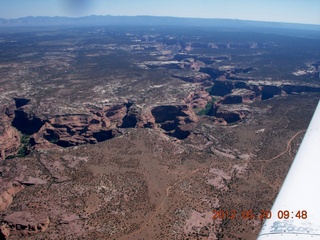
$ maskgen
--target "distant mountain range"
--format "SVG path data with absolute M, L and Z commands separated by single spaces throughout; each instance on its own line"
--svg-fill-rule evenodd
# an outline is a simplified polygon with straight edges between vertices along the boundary
M 47 17 L 43 16 L 37 17 L 25 17 L 14 19 L 8 19 L 0 18 L 0 26 L 6 26 L 19 25 L 17 26 L 26 25 L 67 25 L 146 25 L 153 26 L 151 25 L 180 26 L 205 26 L 235 28 L 250 28 L 255 27 L 262 28 L 285 29 L 294 29 L 305 30 L 320 31 L 320 25 L 286 23 L 274 22 L 267 22 L 243 20 L 221 19 L 184 18 L 172 17 L 137 16 L 109 16 L 111 15 L 103 16 L 92 15 L 90 16 L 74 18 L 68 17 Z

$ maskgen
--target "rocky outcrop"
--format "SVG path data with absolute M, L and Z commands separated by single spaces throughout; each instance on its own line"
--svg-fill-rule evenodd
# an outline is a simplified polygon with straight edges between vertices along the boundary
M 176 138 L 180 139 L 181 140 L 185 139 L 189 136 L 191 132 L 188 130 L 183 128 L 183 126 L 180 126 L 176 127 L 174 131 L 171 133 L 169 134 Z
M 145 66 L 150 69 L 184 69 L 185 67 L 183 62 L 175 61 L 147 61 L 149 62 L 145 62 L 140 66 Z
M 225 96 L 223 100 L 220 102 L 223 104 L 238 104 L 243 102 L 243 100 L 241 96 L 239 95 L 230 95 L 232 94 Z
M 320 87 L 306 86 L 289 85 L 284 85 L 283 87 L 283 91 L 287 93 L 288 94 L 294 93 L 311 92 L 320 92 Z
M 3 105 L 0 109 L 1 120 L 0 121 L 0 156 L 2 160 L 11 155 L 15 155 L 18 151 L 20 146 L 20 134 L 16 129 L 27 135 L 31 135 L 27 151 L 35 149 L 43 149 L 75 146 L 82 144 L 92 144 L 107 140 L 120 134 L 117 128 L 125 128 L 144 127 L 151 128 L 155 127 L 155 120 L 149 109 L 142 109 L 129 101 L 119 104 L 92 109 L 87 109 L 85 114 L 69 114 L 53 116 L 36 116 L 34 112 L 34 108 L 31 102 L 27 99 L 17 98 L 14 106 L 13 102 L 9 107 Z
M 198 72 L 190 72 L 186 71 L 181 73 L 173 74 L 172 77 L 178 78 L 186 82 L 199 83 L 203 83 L 207 81 L 211 81 L 211 78 L 209 74 Z
M 227 94 L 230 94 L 235 87 L 233 83 L 230 81 L 216 81 L 215 80 L 213 88 L 212 86 L 210 92 L 211 95 L 224 96 Z
M 155 126 L 155 120 L 151 113 L 151 112 L 149 108 L 144 109 L 140 108 L 135 105 L 131 105 L 126 114 L 122 120 L 122 124 L 121 124 L 120 128 L 132 128 L 136 127 L 143 128 L 154 128 Z
M 186 124 L 194 122 L 198 120 L 196 116 L 190 106 L 191 105 L 185 104 L 187 105 L 171 105 L 159 106 L 152 108 L 151 112 L 155 120 L 155 123 L 159 124 L 160 128 L 166 131 L 167 134 L 175 137 L 179 139 L 184 139 L 188 137 L 191 131 L 186 131 L 181 128 L 181 125 L 186 125 Z
M 29 186 L 36 185 L 46 184 L 47 182 L 47 181 L 40 178 L 37 178 L 29 176 L 27 177 L 26 177 L 20 180 L 18 179 L 15 180 L 17 181 L 21 184 L 25 186 Z
M 253 91 L 245 89 L 234 89 L 231 94 L 225 96 L 224 99 L 219 103 L 226 104 L 240 104 L 246 102 L 251 102 L 255 100 L 256 98 L 256 93 Z
M 204 114 L 215 117 L 219 123 L 231 123 L 243 119 L 245 113 L 242 111 L 226 109 L 222 109 L 220 105 L 230 105 L 248 103 L 258 100 L 267 100 L 277 95 L 306 92 L 320 92 L 320 88 L 316 86 L 308 85 L 287 84 L 271 82 L 216 80 L 208 93 L 202 89 L 191 92 L 188 97 L 184 100 L 185 104 L 173 105 L 165 105 L 157 106 L 152 108 L 148 107 L 143 108 L 129 101 L 109 106 L 104 106 L 100 108 L 90 109 L 86 109 L 84 113 L 76 114 L 69 114 L 53 116 L 35 115 L 33 106 L 29 99 L 23 98 L 15 98 L 15 106 L 4 106 L 0 108 L 0 113 L 2 117 L 0 124 L 0 157 L 3 159 L 18 152 L 20 144 L 20 136 L 18 130 L 24 134 L 31 135 L 30 140 L 30 145 L 27 151 L 41 148 L 68 147 L 83 144 L 93 144 L 110 139 L 120 134 L 119 128 L 133 128 L 137 127 L 148 128 L 153 128 L 158 126 L 164 130 L 169 134 L 178 138 L 184 138 L 180 126 L 197 121 L 193 108 L 206 109 Z M 206 84 L 210 82 L 213 75 L 218 75 L 224 72 L 211 68 L 201 68 L 201 72 L 193 71 L 186 71 L 173 76 L 187 81 L 196 82 L 199 80 L 202 84 Z M 211 105 L 212 99 L 211 95 L 216 95 L 224 98 Z M 185 63 L 190 64 L 195 63 L 194 59 L 184 59 Z M 239 69 L 243 72 L 252 70 L 250 69 Z M 202 73 L 207 70 L 209 73 Z
M 232 107 L 227 107 L 224 105 L 220 105 L 217 110 L 214 116 L 217 118 L 220 118 L 225 120 L 228 124 L 237 122 L 241 120 L 247 115 L 251 112 L 250 111 L 247 107 L 239 105 L 235 105 Z
M 187 58 L 182 61 L 174 61 L 176 60 L 168 61 L 148 61 L 141 64 L 140 63 L 140 67 L 152 69 L 180 69 L 178 70 L 185 69 L 194 71 L 198 71 L 206 65 L 204 62 L 196 60 L 192 58 Z
M 15 116 L 12 122 L 12 126 L 13 126 L 17 129 L 24 134 L 31 135 L 39 131 L 42 126 L 43 126 L 44 122 L 41 118 L 37 117 L 32 111 L 30 105 L 26 105 L 14 111 L 15 112 Z
M 3 160 L 9 156 L 13 156 L 14 155 L 18 152 L 20 145 L 20 135 L 18 131 L 14 128 L 9 125 L 0 125 L 0 161 L 1 159 Z
M 223 99 L 222 101 L 217 102 L 212 104 L 211 107 L 206 115 L 211 116 L 212 116 L 212 120 L 214 124 L 221 125 L 226 125 L 228 124 L 237 122 L 241 120 L 246 116 L 251 113 L 251 112 L 247 106 L 242 104 L 222 104 Z
M 211 88 L 210 95 L 223 96 L 226 98 L 225 103 L 230 104 L 234 102 L 240 103 L 240 98 L 232 96 L 242 96 L 243 102 L 247 101 L 260 100 L 266 100 L 278 95 L 295 93 L 310 92 L 320 92 L 320 87 L 308 85 L 288 84 L 279 84 L 276 82 L 265 82 L 261 84 L 254 82 L 233 81 L 229 80 L 216 80 Z
M 208 67 L 203 67 L 205 68 L 201 68 L 199 71 L 203 73 L 207 73 L 206 74 L 210 75 L 210 77 L 214 80 L 221 76 L 223 76 L 225 73 L 225 71 L 220 71 L 220 70 Z
M 17 181 L 9 182 L 6 183 L 1 181 L 0 194 L 0 211 L 2 211 L 8 208 L 8 206 L 12 203 L 13 199 L 14 196 L 19 192 L 24 189 L 24 186 L 18 182 Z
M 136 125 L 136 127 L 143 128 L 154 128 L 156 125 L 154 116 L 152 114 L 150 109 L 144 109 L 146 110 L 141 110 L 141 113 L 137 114 L 138 121 Z
M 133 124 L 132 119 L 130 123 L 128 118 L 134 118 L 134 114 L 127 115 L 128 110 L 127 107 L 127 103 L 118 105 L 105 107 L 98 111 L 92 111 L 91 114 L 82 114 L 58 116 L 48 119 L 38 132 L 33 135 L 30 140 L 30 143 L 37 148 L 51 148 L 54 144 L 61 147 L 69 147 L 88 143 L 92 144 L 113 138 L 117 134 L 116 128 L 124 125 L 127 127 L 133 127 L 137 124 Z
M 239 81 L 221 80 L 219 81 L 215 81 L 213 86 L 210 91 L 210 94 L 213 95 L 223 96 L 223 99 L 219 101 L 212 105 L 211 109 L 205 114 L 214 117 L 214 122 L 220 125 L 224 125 L 224 123 L 233 123 L 241 120 L 247 115 L 251 112 L 240 104 L 244 103 L 250 103 L 253 101 L 266 100 L 278 95 L 306 92 L 320 92 L 320 87 L 305 85 L 286 84 L 284 85 L 274 82 L 258 84 L 255 82 L 247 82 Z
M 228 111 L 223 110 L 225 111 L 219 111 L 216 115 L 216 117 L 224 119 L 228 124 L 231 123 L 237 122 L 241 120 L 245 115 L 243 113 L 235 112 L 227 110 Z
M 30 143 L 32 149 L 60 147 L 67 147 L 85 144 L 93 144 L 110 139 L 120 134 L 118 130 L 120 128 L 132 128 L 136 127 L 151 128 L 155 127 L 155 121 L 154 117 L 148 109 L 143 110 L 130 102 L 124 102 L 126 103 L 110 106 L 106 106 L 100 109 L 92 110 L 91 109 L 90 114 L 74 114 L 52 117 L 47 119 L 39 131 L 31 136 Z
M 24 211 L 19 211 L 21 212 L 15 212 L 11 214 L 4 217 L 1 228 L 0 227 L 1 233 L 5 238 L 3 239 L 7 239 L 10 235 L 21 236 L 21 237 L 30 235 L 31 234 L 35 234 L 39 232 L 43 232 L 46 231 L 49 225 L 50 222 L 49 217 L 43 214 L 37 214 Z
M 7 225 L 1 225 L 0 228 L 0 239 L 7 240 L 10 235 L 10 229 L 5 226 Z
M 1 106 L 0 109 L 0 159 L 4 160 L 6 157 L 14 155 L 18 152 L 20 145 L 20 135 L 18 131 L 13 127 L 11 125 L 11 121 L 13 120 L 14 116 L 14 111 L 15 107 L 12 105 L 8 105 L 10 106 Z
M 261 100 L 264 100 L 269 99 L 275 96 L 276 95 L 280 95 L 282 92 L 282 88 L 283 87 L 279 86 L 266 85 L 261 87 Z
M 136 127 L 139 120 L 139 115 L 141 115 L 141 110 L 138 108 L 134 106 L 132 106 L 132 108 L 131 106 L 124 117 L 123 117 L 121 126 L 119 127 L 124 128 L 132 128 Z
M 161 106 L 157 106 L 152 109 L 151 112 L 154 118 L 156 123 L 164 123 L 168 121 L 172 121 L 179 120 L 180 123 L 183 122 L 185 123 L 197 121 L 197 118 L 192 110 L 189 105 L 163 105 Z
M 218 56 L 218 57 L 195 54 L 179 53 L 173 57 L 174 60 L 181 61 L 187 61 L 190 59 L 192 59 L 194 61 L 200 61 L 204 63 L 205 64 L 212 64 L 217 62 L 218 61 L 227 60 L 231 59 L 227 56 Z
M 200 90 L 198 90 L 191 92 L 185 100 L 185 103 L 188 104 L 194 108 L 205 108 L 206 104 L 212 100 L 212 98 L 208 92 L 202 89 Z
M 240 81 L 235 81 L 237 82 L 233 82 L 235 88 L 238 89 L 250 89 L 250 88 L 246 82 Z
M 28 104 L 30 101 L 30 99 L 22 98 L 14 98 L 16 108 L 19 108 L 23 106 Z
M 186 65 L 185 68 L 189 70 L 195 71 L 199 71 L 202 68 L 206 66 L 206 64 L 204 62 L 200 61 L 193 61 L 195 60 L 189 62 L 191 63 L 188 64 L 184 64 Z

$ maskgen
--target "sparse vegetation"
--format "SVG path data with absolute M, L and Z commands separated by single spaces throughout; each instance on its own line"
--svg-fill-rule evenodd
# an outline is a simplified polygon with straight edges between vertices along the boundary
M 241 220 L 226 220 L 213 222 L 211 216 L 213 208 L 242 211 L 246 209 L 269 209 L 289 166 L 292 154 L 267 162 L 257 160 L 270 159 L 282 152 L 291 136 L 307 126 L 320 95 L 305 93 L 303 97 L 295 95 L 247 104 L 251 114 L 243 121 L 233 127 L 214 125 L 212 119 L 202 117 L 198 122 L 189 120 L 187 116 L 182 130 L 189 133 L 187 138 L 179 140 L 163 135 L 164 131 L 158 128 L 152 129 L 134 128 L 120 129 L 124 134 L 120 137 L 102 137 L 100 143 L 54 150 L 47 149 L 23 160 L 23 165 L 28 167 L 22 171 L 20 158 L 5 163 L 16 175 L 35 176 L 48 182 L 28 187 L 15 196 L 9 212 L 21 209 L 36 211 L 49 215 L 52 222 L 48 231 L 39 234 L 38 239 L 78 238 L 93 239 L 137 239 L 171 239 L 198 238 L 212 236 L 240 239 L 255 239 L 261 225 Z M 190 68 L 180 68 L 200 61 L 199 56 L 208 61 L 207 68 L 218 69 L 226 65 L 245 69 L 249 66 L 256 70 L 234 73 L 227 72 L 236 82 L 238 78 L 277 79 L 291 79 L 291 70 L 305 67 L 305 60 L 318 58 L 319 43 L 310 39 L 310 45 L 290 37 L 237 31 L 222 31 L 211 28 L 186 27 L 178 30 L 174 27 L 161 28 L 155 25 L 143 27 L 99 26 L 38 29 L 10 34 L 3 33 L 2 47 L 7 50 L 0 53 L 2 61 L 1 76 L 5 88 L 16 92 L 16 86 L 25 85 L 20 95 L 32 96 L 30 102 L 42 118 L 49 116 L 51 121 L 40 121 L 39 128 L 45 122 L 56 128 L 54 134 L 44 134 L 44 138 L 56 144 L 62 131 L 69 137 L 89 139 L 86 118 L 73 116 L 80 112 L 88 117 L 87 104 L 100 113 L 90 117 L 93 122 L 90 128 L 97 129 L 119 126 L 123 118 L 122 113 L 129 113 L 127 109 L 108 115 L 100 111 L 101 106 L 107 108 L 114 102 L 133 99 L 134 104 L 145 109 L 158 104 L 169 105 L 173 103 L 184 104 L 187 96 L 202 84 L 201 79 L 195 84 L 170 77 L 178 71 L 191 72 Z M 160 117 L 171 112 L 171 119 L 163 119 L 168 127 L 183 124 L 185 112 L 176 117 L 171 108 L 165 108 Z M 173 63 L 165 68 L 161 67 L 147 68 L 147 61 L 160 62 L 179 55 L 183 63 Z M 206 101 L 210 100 L 203 109 L 196 109 L 198 115 L 207 115 L 217 99 L 202 92 Z M 28 154 L 29 135 L 21 134 L 21 148 L 16 156 L 23 157 Z M 74 215 L 73 229 L 67 224 L 59 224 L 64 213 Z M 30 120 L 33 116 L 27 107 L 23 120 Z M 205 86 L 214 83 L 214 72 L 211 79 L 207 77 Z M 62 114 L 61 121 L 54 121 L 56 114 Z M 294 78 L 305 82 L 305 77 L 294 76 Z M 290 146 L 296 150 L 299 140 Z M 70 121 L 61 124 L 71 114 Z M 84 225 L 87 231 L 79 231 Z M 155 116 L 146 114 L 146 118 Z M 215 47 L 208 47 L 213 42 Z M 208 93 L 212 88 L 205 88 Z M 191 48 L 183 49 L 191 44 Z
M 212 107 L 215 101 L 217 101 L 217 99 L 213 97 L 212 96 L 212 100 L 207 103 L 204 109 L 201 109 L 201 110 L 197 112 L 197 115 L 201 116 L 206 115 L 210 112 L 210 110 Z
M 21 144 L 19 149 L 16 155 L 12 155 L 7 157 L 6 159 L 12 159 L 16 157 L 26 157 L 29 153 L 28 147 L 30 138 L 30 135 L 24 134 L 20 132 L 20 142 Z
M 21 146 L 16 156 L 17 157 L 24 157 L 28 155 L 29 154 L 28 147 L 29 142 L 30 138 L 30 135 L 25 134 L 21 133 Z

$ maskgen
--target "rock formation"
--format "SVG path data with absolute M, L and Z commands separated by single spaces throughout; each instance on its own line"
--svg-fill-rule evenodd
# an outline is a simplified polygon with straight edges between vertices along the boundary
M 19 212 L 15 212 L 11 214 L 4 217 L 2 225 L 0 229 L 1 233 L 4 237 L 4 239 L 8 238 L 10 236 L 8 235 L 24 236 L 28 236 L 28 235 L 46 231 L 49 225 L 50 222 L 49 217 L 43 214 L 36 214 L 28 212 L 22 211 Z
M 228 124 L 231 123 L 233 123 L 243 119 L 244 117 L 250 113 L 250 111 L 248 108 L 248 107 L 241 105 L 234 105 L 232 106 L 220 105 L 217 109 L 215 114 L 214 115 L 215 117 L 224 119 Z
M 8 208 L 8 206 L 12 203 L 13 199 L 14 196 L 23 189 L 24 189 L 24 186 L 18 182 L 17 181 L 9 182 L 5 182 L 1 181 L 0 194 L 0 211 L 2 211 Z
M 20 146 L 20 135 L 18 131 L 14 128 L 11 125 L 11 121 L 13 120 L 14 116 L 14 107 L 15 106 L 12 105 L 8 106 L 0 106 L 0 161 L 2 158 L 2 160 L 9 156 L 15 155 L 17 153 Z
M 191 108 L 187 103 L 186 105 L 167 105 L 154 107 L 151 111 L 152 115 L 154 116 L 155 122 L 159 124 L 162 129 L 166 131 L 170 135 L 176 137 L 180 139 L 183 139 L 189 136 L 190 132 L 186 130 L 186 131 L 179 127 L 189 123 L 195 122 L 198 120 L 194 112 Z
M 184 122 L 185 123 L 197 121 L 197 118 L 192 110 L 189 105 L 160 105 L 162 106 L 157 106 L 152 109 L 151 112 L 155 119 L 156 124 L 157 123 L 164 123 L 167 121 L 172 121 L 179 120 L 180 123 Z
M 203 83 L 207 81 L 211 81 L 211 78 L 209 74 L 198 72 L 191 72 L 188 71 L 184 72 L 180 72 L 172 75 L 172 77 L 178 78 L 186 82 L 199 83 Z
M 272 81 L 272 82 L 265 81 L 260 84 L 256 82 L 250 81 L 246 82 L 240 81 L 222 80 L 214 81 L 214 85 L 210 88 L 210 95 L 222 96 L 226 98 L 230 96 L 234 96 L 239 95 L 246 101 L 251 100 L 249 101 L 256 100 L 266 100 L 271 98 L 277 95 L 285 94 L 308 92 L 320 92 L 320 87 L 304 84 L 299 85 L 294 83 L 292 84 L 285 84 Z M 243 91 L 245 90 L 240 91 L 239 89 L 246 89 L 251 91 Z M 226 100 L 227 103 L 230 100 Z
M 76 113 L 60 115 L 43 115 L 37 116 L 32 101 L 26 98 L 14 98 L 15 104 L 1 106 L 0 111 L 1 118 L 0 125 L 0 154 L 1 159 L 17 154 L 20 146 L 20 135 L 17 130 L 26 135 L 31 135 L 28 150 L 74 146 L 82 144 L 93 144 L 110 139 L 120 134 L 119 128 L 154 128 L 158 126 L 169 135 L 182 139 L 188 136 L 189 132 L 184 130 L 181 126 L 198 121 L 193 109 L 211 108 L 204 114 L 215 117 L 217 124 L 233 123 L 244 118 L 245 114 L 251 112 L 237 109 L 233 106 L 225 106 L 246 103 L 259 100 L 267 100 L 277 95 L 306 92 L 320 92 L 320 87 L 304 84 L 305 85 L 271 82 L 216 80 L 209 93 L 202 88 L 191 92 L 184 100 L 184 104 L 151 106 L 141 107 L 129 101 L 107 106 L 86 109 L 81 113 Z M 210 74 L 219 74 L 224 71 L 211 69 L 208 73 L 189 71 L 172 76 L 189 81 L 195 82 L 199 81 L 204 85 L 212 80 Z M 224 97 L 211 106 L 207 105 L 213 100 L 211 95 Z
M 234 84 L 230 81 L 215 81 L 213 87 L 211 87 L 210 93 L 211 95 L 224 96 L 227 94 L 230 94 L 233 89 L 235 89 L 235 88 Z
M 104 107 L 100 110 L 94 111 L 92 109 L 91 114 L 80 114 L 60 116 L 53 117 L 48 119 L 38 132 L 33 135 L 30 140 L 31 144 L 37 148 L 51 148 L 53 144 L 63 147 L 69 147 L 88 143 L 92 144 L 110 139 L 116 135 L 115 129 L 123 125 L 130 127 L 135 127 L 135 124 L 129 123 L 129 118 L 135 118 L 131 111 L 131 115 L 127 115 L 128 110 L 127 103 L 117 105 Z
M 220 102 L 223 104 L 238 104 L 246 102 L 250 103 L 251 102 L 256 99 L 256 93 L 253 91 L 245 89 L 234 89 L 231 94 L 226 95 L 222 101 Z
M 207 91 L 206 91 L 202 89 L 200 90 L 192 91 L 185 100 L 185 103 L 190 105 L 194 108 L 205 108 L 206 104 L 212 100 L 212 98 Z

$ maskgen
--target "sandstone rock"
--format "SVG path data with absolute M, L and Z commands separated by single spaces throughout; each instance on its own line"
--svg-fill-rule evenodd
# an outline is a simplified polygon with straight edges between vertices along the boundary
M 224 97 L 224 99 L 220 102 L 223 104 L 237 104 L 245 102 L 251 102 L 254 100 L 255 100 L 256 95 L 253 91 L 245 89 L 236 89 L 232 91 L 232 93 Z
M 10 229 L 5 226 L 7 225 L 1 225 L 0 228 L 0 239 L 4 239 L 4 240 L 8 239 L 8 238 L 10 235 Z
M 18 131 L 14 128 L 9 125 L 0 125 L 0 159 L 4 160 L 6 157 L 14 155 L 18 152 L 20 145 L 20 135 Z
M 198 71 L 202 68 L 206 66 L 206 64 L 204 62 L 200 61 L 197 61 L 193 62 L 188 65 L 187 66 L 186 68 L 193 71 Z
M 80 219 L 78 215 L 74 214 L 68 215 L 69 214 L 64 214 L 61 219 L 60 222 L 60 224 L 68 224 L 72 222 Z
M 158 106 L 152 109 L 151 112 L 155 119 L 156 124 L 157 123 L 163 123 L 167 121 L 173 121 L 177 119 L 179 118 L 177 117 L 183 117 L 178 119 L 181 121 L 190 122 L 198 121 L 197 120 L 197 118 L 192 110 L 189 105 L 165 105 L 163 106 Z
M 172 105 L 158 106 L 152 109 L 151 112 L 154 117 L 156 123 L 158 123 L 162 129 L 166 131 L 170 135 L 176 137 L 180 139 L 184 139 L 188 137 L 190 133 L 189 131 L 186 131 L 180 128 L 182 124 L 183 126 L 189 123 L 196 122 L 198 119 L 195 114 L 191 108 L 191 106 L 186 104 L 187 105 Z
M 140 115 L 142 114 L 142 110 L 135 106 L 131 106 L 124 117 L 123 117 L 121 126 L 119 127 L 124 128 L 132 128 L 136 127 L 138 123 L 141 119 Z
M 177 126 L 172 134 L 172 136 L 177 138 L 180 139 L 180 140 L 185 139 L 190 135 L 190 131 L 188 130 L 183 128 L 183 126 L 178 126 L 178 128 Z
M 239 81 L 235 81 L 237 82 L 234 82 L 234 85 L 236 89 L 250 89 L 246 82 Z
M 5 158 L 9 156 L 14 155 L 18 152 L 20 145 L 20 135 L 18 131 L 14 128 L 11 125 L 11 121 L 13 120 L 14 116 L 14 107 L 11 103 L 11 105 L 5 106 L 0 106 L 0 160 L 4 160 Z
M 242 97 L 238 95 L 230 95 L 232 94 L 225 96 L 223 100 L 220 102 L 223 104 L 235 104 L 242 103 L 243 101 Z
M 74 114 L 51 117 L 47 121 L 40 129 L 40 130 L 31 137 L 30 142 L 33 148 L 51 148 L 59 146 L 64 147 L 76 146 L 76 145 L 89 143 L 92 144 L 110 139 L 115 136 L 115 132 L 111 129 L 121 127 L 124 119 L 128 125 L 128 118 L 135 116 L 130 115 L 126 118 L 128 110 L 127 107 L 127 103 L 117 105 L 111 106 L 106 106 L 99 110 L 91 111 L 91 114 Z
M 251 113 L 247 106 L 242 105 L 238 104 L 240 105 L 221 105 L 218 107 L 214 116 L 218 118 L 222 118 L 223 119 L 229 124 L 229 123 L 233 123 L 241 120 L 247 115 Z
M 155 119 L 151 112 L 152 111 L 148 108 L 149 109 L 142 110 L 140 114 L 138 114 L 138 121 L 136 127 L 143 128 L 154 128 L 155 126 Z
M 120 104 L 122 105 L 117 105 L 109 107 L 105 107 L 102 111 L 104 112 L 105 117 L 106 117 L 111 121 L 112 121 L 122 122 L 123 117 L 125 116 L 127 112 L 127 108 L 126 104 Z
M 11 235 L 26 236 L 30 234 L 33 234 L 46 231 L 48 227 L 50 222 L 48 216 L 47 216 L 43 214 L 36 214 L 28 212 L 22 211 L 20 212 L 15 212 L 9 215 L 4 217 L 3 221 L 3 225 L 1 227 L 1 231 L 3 235 L 8 233 L 9 230 Z
M 230 81 L 215 81 L 214 84 L 215 85 L 211 88 L 210 93 L 212 95 L 223 96 L 227 94 L 230 94 L 235 87 L 233 83 Z
M 207 115 L 210 116 L 215 116 L 217 111 L 219 107 L 218 103 L 213 103 L 211 106 L 211 107 L 208 112 Z
M 39 178 L 35 178 L 30 176 L 28 177 L 24 180 L 16 180 L 20 183 L 27 186 L 36 185 L 42 184 L 46 184 L 47 182 L 48 181 Z
M 175 61 L 147 61 L 149 62 L 144 62 L 143 65 L 144 65 L 151 69 L 163 68 L 164 69 L 184 69 L 185 67 L 184 63 L 183 62 Z
M 13 199 L 14 196 L 23 189 L 24 189 L 24 186 L 19 183 L 15 181 L 4 185 L 3 184 L 5 183 L 1 182 L 1 184 L 2 184 L 0 188 L 0 211 L 2 211 L 8 208 L 8 206 L 12 203 Z
M 281 86 L 276 86 L 268 85 L 264 85 L 266 86 L 262 86 L 262 93 L 261 100 L 265 100 L 273 97 L 276 95 L 280 95 L 282 93 L 282 89 Z
M 205 68 L 201 68 L 199 71 L 207 74 L 211 76 L 210 77 L 214 80 L 220 77 L 220 76 L 224 76 L 225 75 L 225 71 L 220 71 L 220 70 L 208 67 L 203 67 Z
M 213 122 L 215 125 L 219 125 L 224 126 L 228 125 L 228 122 L 223 118 L 219 118 L 215 117 L 213 118 Z
M 287 93 L 288 94 L 294 93 L 311 92 L 320 92 L 320 87 L 308 86 L 289 85 L 284 85 L 283 87 L 283 91 Z
M 198 72 L 180 72 L 176 74 L 171 75 L 173 76 L 172 77 L 178 78 L 184 81 L 188 82 L 199 83 L 203 83 L 207 81 L 211 81 L 211 78 L 209 74 Z
M 44 123 L 44 119 L 41 118 L 36 116 L 34 112 L 33 113 L 32 105 L 28 104 L 16 110 L 15 111 L 15 116 L 12 122 L 12 126 L 13 126 L 21 132 L 28 135 L 31 135 L 37 132 L 38 132 L 45 122 Z
M 95 138 L 97 142 L 100 142 L 108 140 L 112 138 L 116 135 L 116 130 L 101 130 L 97 132 L 95 132 L 93 133 L 93 137 Z
M 0 106 L 0 113 L 2 118 L 6 118 L 7 121 L 8 119 L 8 118 L 12 120 L 14 117 L 15 106 L 11 103 L 12 104 L 4 105 Z
M 16 108 L 19 108 L 29 103 L 30 101 L 30 99 L 22 98 L 14 98 Z
M 205 108 L 205 107 L 208 102 L 212 100 L 212 98 L 207 91 L 201 90 L 198 90 L 191 92 L 185 100 L 185 103 L 191 105 L 193 109 L 194 108 Z
M 227 123 L 233 123 L 238 121 L 242 119 L 245 115 L 243 113 L 228 111 L 220 111 L 215 115 L 219 118 L 220 118 L 224 119 Z

